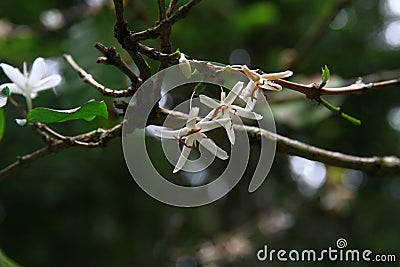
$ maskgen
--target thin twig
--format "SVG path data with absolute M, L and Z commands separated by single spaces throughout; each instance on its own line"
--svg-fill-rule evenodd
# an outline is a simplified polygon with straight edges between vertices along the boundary
M 158 4 L 159 17 L 159 21 L 160 23 L 166 19 L 166 5 L 165 0 L 157 0 Z
M 36 160 L 52 153 L 58 152 L 67 148 L 75 146 L 83 146 L 89 148 L 105 146 L 109 141 L 118 136 L 120 136 L 122 129 L 122 122 L 110 129 L 106 130 L 102 129 L 98 129 L 84 134 L 79 135 L 63 140 L 60 139 L 53 142 L 47 146 L 37 150 L 31 153 L 21 157 L 18 157 L 18 160 L 4 168 L 0 172 L 0 181 L 4 180 L 8 176 L 18 169 L 27 165 L 35 161 Z
M 163 29 L 163 28 L 171 26 L 180 20 L 187 16 L 187 15 L 191 10 L 192 8 L 202 1 L 203 0 L 191 0 L 179 8 L 172 16 L 168 17 L 165 21 L 160 23 L 153 27 L 143 31 L 134 33 L 131 36 L 131 38 L 138 41 L 143 40 L 150 39 L 154 39 L 158 38 Z
M 108 88 L 98 82 L 93 78 L 91 74 L 88 73 L 75 62 L 71 55 L 66 55 L 66 53 L 63 57 L 67 62 L 78 74 L 83 80 L 86 84 L 87 83 L 93 87 L 101 93 L 106 96 L 117 97 L 123 97 L 132 96 L 135 92 L 135 90 L 131 87 L 127 89 L 123 90 L 116 90 Z
M 99 50 L 106 57 L 104 58 L 99 58 L 97 62 L 99 63 L 110 64 L 115 66 L 130 78 L 132 84 L 132 88 L 138 88 L 142 82 L 140 78 L 136 75 L 121 57 L 119 53 L 117 52 L 115 47 L 113 46 L 106 47 L 100 43 L 96 43 L 95 48 Z
M 311 99 L 318 100 L 321 95 L 339 95 L 357 93 L 361 93 L 369 89 L 378 89 L 386 87 L 396 86 L 400 86 L 400 79 L 397 79 L 366 84 L 362 82 L 357 82 L 351 85 L 342 87 L 332 88 L 325 87 L 323 88 L 319 88 L 319 85 L 316 83 L 308 85 L 301 84 L 280 79 L 273 82 L 277 83 L 286 88 L 300 92 L 306 95 L 307 98 Z
M 170 0 L 170 1 L 167 11 L 166 10 L 167 17 L 170 17 L 174 11 L 178 1 L 180 0 Z
M 375 157 L 360 157 L 323 149 L 303 143 L 299 141 L 295 140 L 252 126 L 241 126 L 235 128 L 245 130 L 248 134 L 259 135 L 271 140 L 276 140 L 277 144 L 277 149 L 290 155 L 294 155 L 316 161 L 335 166 L 380 174 L 400 174 L 400 158 L 393 156 Z

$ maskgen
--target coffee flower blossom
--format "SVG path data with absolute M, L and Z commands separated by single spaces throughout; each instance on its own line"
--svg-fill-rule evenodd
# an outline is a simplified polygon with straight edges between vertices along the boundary
M 281 72 L 273 73 L 268 73 L 260 74 L 254 70 L 250 70 L 245 64 L 241 68 L 243 72 L 250 80 L 246 87 L 242 91 L 240 97 L 245 100 L 247 104 L 246 108 L 251 109 L 254 107 L 257 98 L 258 92 L 261 89 L 269 90 L 274 91 L 282 91 L 282 86 L 274 82 L 274 80 L 282 79 L 287 78 L 293 75 L 293 72 L 289 70 Z
M 213 99 L 205 95 L 199 95 L 200 102 L 212 109 L 207 116 L 200 121 L 215 120 L 213 119 L 226 118 L 231 119 L 235 115 L 246 118 L 251 119 L 259 120 L 263 118 L 262 115 L 252 112 L 252 109 L 243 108 L 239 106 L 232 104 L 239 95 L 243 88 L 243 82 L 237 82 L 227 96 L 223 90 L 221 93 L 221 98 L 220 103 Z M 235 144 L 235 136 L 232 125 L 232 119 L 227 124 L 225 128 L 231 144 Z
M 11 93 L 15 94 L 19 94 L 23 95 L 26 99 L 28 110 L 32 109 L 32 101 L 38 94 L 41 91 L 47 90 L 59 85 L 62 79 L 60 75 L 56 74 L 50 76 L 44 77 L 45 71 L 46 66 L 43 58 L 39 57 L 34 61 L 31 69 L 28 74 L 27 65 L 24 61 L 23 66 L 23 74 L 19 69 L 5 63 L 1 63 L 0 66 L 3 70 L 6 75 L 13 83 L 7 83 L 0 85 L 0 91 L 6 87 L 8 87 Z
M 228 159 L 228 155 L 227 152 L 220 148 L 209 138 L 203 133 L 217 128 L 225 125 L 231 120 L 227 118 L 210 121 L 205 121 L 196 123 L 197 118 L 199 111 L 199 107 L 191 107 L 185 127 L 177 130 L 165 130 L 155 131 L 155 135 L 161 137 L 161 138 L 174 139 L 178 140 L 179 143 L 183 145 L 182 151 L 174 169 L 172 173 L 175 173 L 182 169 L 188 159 L 192 148 L 197 148 L 199 144 L 219 158 L 223 160 Z

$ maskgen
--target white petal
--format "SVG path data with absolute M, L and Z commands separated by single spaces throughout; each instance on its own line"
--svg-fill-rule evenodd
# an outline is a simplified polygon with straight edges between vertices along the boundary
M 245 65 L 243 65 L 242 68 L 242 70 L 246 76 L 250 79 L 255 82 L 258 82 L 262 76 L 257 73 L 251 70 Z
M 9 79 L 14 83 L 21 89 L 25 88 L 25 86 L 26 80 L 24 76 L 20 71 L 19 69 L 4 63 L 1 63 L 0 66 Z
M 171 139 L 178 139 L 183 135 L 187 133 L 187 129 L 185 128 L 181 128 L 183 129 L 175 130 L 156 130 L 154 131 L 154 135 L 155 135 L 162 138 Z
M 19 94 L 23 95 L 24 93 L 16 84 L 12 83 L 5 83 L 0 86 L 0 90 L 2 90 L 6 87 L 8 87 L 10 91 L 10 93 L 15 94 Z
M 235 134 L 233 128 L 231 120 L 225 127 L 227 134 L 231 144 L 234 145 L 235 143 Z
M 191 148 L 187 147 L 188 146 L 183 146 L 182 151 L 179 158 L 177 163 L 173 171 L 173 173 L 175 173 L 182 169 L 182 168 L 188 159 L 189 156 L 191 151 Z M 188 144 L 186 145 L 190 146 L 193 144 Z
M 227 152 L 220 148 L 209 138 L 202 138 L 204 139 L 200 140 L 200 145 L 201 145 L 213 154 L 217 156 L 219 158 L 223 160 L 228 159 L 229 157 L 227 153 Z
M 240 92 L 243 88 L 244 83 L 239 81 L 235 85 L 229 93 L 224 102 L 227 105 L 231 105 L 239 94 L 240 94 Z
M 259 89 L 260 88 L 268 90 L 276 91 L 280 91 L 282 90 L 282 86 L 269 80 L 266 80 L 264 79 L 262 84 L 259 85 Z
M 31 86 L 33 86 L 42 79 L 43 76 L 45 72 L 45 66 L 44 59 L 40 57 L 34 61 L 29 75 L 28 82 Z
M 275 80 L 289 77 L 293 75 L 293 72 L 289 70 L 287 70 L 287 71 L 275 73 L 268 73 L 264 74 L 260 77 L 264 78 L 262 79 Z
M 32 91 L 37 92 L 39 92 L 45 90 L 50 89 L 60 84 L 60 83 L 62 79 L 60 75 L 56 74 L 57 75 L 52 75 L 43 79 L 39 81 L 35 84 L 32 86 L 34 86 L 32 90 Z
M 259 114 L 243 108 L 238 106 L 236 106 L 232 107 L 234 108 L 236 112 L 234 113 L 240 117 L 242 117 L 255 120 L 260 120 L 264 117 L 263 116 Z
M 185 53 L 181 53 L 181 55 L 179 61 L 179 67 L 184 76 L 188 79 L 190 79 L 192 74 L 190 62 L 187 60 L 184 54 Z
M 205 95 L 200 95 L 199 98 L 200 98 L 200 102 L 205 105 L 211 108 L 215 109 L 219 107 L 220 105 L 220 103 L 219 103 L 215 100 Z
M 250 96 L 247 101 L 247 103 L 245 109 L 250 111 L 254 109 L 256 103 L 256 99 L 252 99 Z
M 200 122 L 195 125 L 200 128 L 201 128 L 201 132 L 206 132 L 220 127 L 224 127 L 232 120 L 229 118 L 222 118 L 224 119 L 219 119 L 211 121 Z
M 213 119 L 214 116 L 217 116 L 214 118 L 218 118 L 219 113 L 218 111 L 216 115 L 215 112 L 216 114 L 216 109 L 212 109 L 205 117 L 200 120 L 200 122 L 205 122 L 210 120 Z
M 186 124 L 189 129 L 194 129 L 195 127 L 197 117 L 199 112 L 199 108 L 197 107 L 192 107 L 190 111 L 188 117 L 187 123 Z

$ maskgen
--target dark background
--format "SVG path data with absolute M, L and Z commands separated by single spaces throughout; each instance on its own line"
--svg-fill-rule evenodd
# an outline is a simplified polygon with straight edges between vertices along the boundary
M 377 176 L 301 160 L 278 152 L 268 179 L 256 193 L 246 193 L 250 177 L 245 177 L 234 190 L 222 199 L 204 207 L 188 209 L 171 207 L 158 202 L 142 191 L 129 175 L 122 153 L 121 141 L 118 137 L 102 149 L 73 148 L 45 157 L 14 173 L 0 184 L 0 248 L 12 259 L 24 266 L 257 266 L 268 265 L 257 261 L 255 254 L 265 244 L 274 249 L 298 249 L 335 247 L 337 238 L 346 238 L 351 249 L 370 249 L 375 253 L 399 255 L 400 239 L 400 176 Z M 244 49 L 251 59 L 250 66 L 272 72 L 285 69 L 295 52 L 336 8 L 338 1 L 281 0 L 277 1 L 204 0 L 188 16 L 173 27 L 172 38 L 174 49 L 178 48 L 192 58 L 228 63 L 234 49 Z M 129 83 L 115 68 L 94 63 L 99 55 L 92 45 L 97 41 L 120 48 L 113 38 L 113 7 L 107 2 L 95 7 L 96 1 L 54 1 L 2 0 L 0 4 L 0 61 L 20 67 L 23 61 L 31 62 L 37 56 L 50 57 L 61 62 L 62 53 L 69 53 L 102 83 L 114 88 L 123 88 Z M 400 77 L 400 41 L 389 43 L 388 39 L 396 37 L 391 31 L 400 36 L 400 8 L 389 7 L 397 1 L 355 0 L 349 2 L 312 46 L 291 69 L 295 72 L 294 80 L 319 82 L 320 68 L 326 64 L 334 75 L 331 82 L 353 83 L 359 76 L 374 80 Z M 362 126 L 354 126 L 304 98 L 271 104 L 279 133 L 320 147 L 363 156 L 400 155 L 400 90 L 394 87 L 343 97 L 332 97 L 332 101 L 363 121 Z M 17 127 L 14 121 L 18 116 L 10 105 L 5 110 L 6 132 L 0 143 L 0 167 L 5 167 L 19 156 L 33 151 L 45 145 L 30 127 Z M 46 106 L 60 109 L 78 106 L 92 98 L 105 99 L 81 81 L 68 66 L 63 65 L 64 84 L 54 93 L 49 90 L 33 101 L 35 106 Z M 133 1 L 127 1 L 126 16 L 133 30 L 142 30 L 152 25 L 157 19 L 156 1 Z M 89 123 L 71 122 L 53 127 L 66 134 L 76 134 L 100 127 L 109 127 L 121 119 L 112 115 L 108 121 L 97 119 Z M 52 30 L 42 25 L 41 20 L 50 9 L 65 12 L 68 19 L 59 29 Z M 378 266 L 373 263 L 340 263 L 324 262 L 325 266 Z M 306 263 L 280 263 L 275 260 L 270 266 L 302 266 Z M 379 266 L 398 266 L 398 263 L 381 264 Z M 7 78 L 1 72 L 0 81 L 6 82 Z M 23 104 L 23 97 L 15 96 L 16 100 Z M 157 46 L 157 41 L 147 43 Z M 152 153 L 162 153 L 156 149 Z

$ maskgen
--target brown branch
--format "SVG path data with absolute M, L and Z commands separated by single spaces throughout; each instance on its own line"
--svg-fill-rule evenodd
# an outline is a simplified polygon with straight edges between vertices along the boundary
M 135 93 L 135 89 L 131 87 L 127 89 L 123 90 L 116 90 L 108 88 L 98 82 L 93 78 L 91 74 L 88 73 L 75 62 L 71 55 L 66 55 L 66 53 L 63 57 L 67 62 L 78 74 L 83 80 L 86 83 L 90 85 L 100 92 L 101 93 L 106 96 L 117 97 L 124 97 L 131 96 Z
M 158 38 L 163 29 L 170 27 L 178 21 L 186 17 L 189 12 L 190 12 L 192 8 L 202 1 L 203 0 L 191 0 L 182 6 L 171 16 L 167 18 L 166 19 L 155 26 L 143 31 L 131 34 L 131 38 L 138 41 L 143 40 L 151 39 L 155 39 Z
M 333 88 L 323 87 L 325 88 L 320 88 L 319 84 L 315 83 L 308 85 L 301 84 L 280 79 L 273 81 L 276 83 L 286 88 L 300 92 L 306 95 L 307 98 L 311 99 L 318 100 L 320 96 L 325 95 L 337 95 L 357 93 L 361 93 L 369 89 L 376 89 L 393 86 L 400 86 L 400 79 L 396 79 L 366 84 L 362 82 L 357 82 L 351 85 L 342 87 Z
M 158 4 L 159 17 L 159 21 L 160 23 L 166 19 L 166 5 L 165 0 L 157 0 Z
M 105 146 L 109 141 L 118 136 L 120 136 L 122 129 L 122 123 L 121 123 L 108 130 L 99 129 L 83 134 L 71 137 L 59 139 L 51 143 L 47 146 L 37 150 L 31 153 L 21 157 L 18 157 L 17 161 L 0 170 L 0 181 L 4 180 L 8 176 L 20 168 L 26 166 L 36 160 L 50 154 L 55 153 L 70 147 L 77 146 L 83 146 L 88 148 L 99 147 Z
M 235 128 L 244 130 L 251 135 L 255 136 L 260 135 L 271 140 L 276 140 L 277 144 L 277 149 L 290 155 L 294 155 L 316 161 L 335 166 L 380 174 L 400 174 L 400 158 L 393 156 L 375 157 L 360 157 L 323 149 L 303 143 L 299 141 L 295 140 L 252 126 L 241 126 Z
M 99 50 L 106 57 L 102 58 L 99 58 L 97 62 L 100 63 L 108 64 L 113 65 L 123 72 L 126 75 L 130 78 L 132 84 L 132 88 L 138 89 L 137 88 L 141 85 L 142 81 L 130 68 L 122 59 L 119 53 L 117 52 L 115 47 L 113 46 L 106 47 L 100 43 L 96 43 L 95 48 Z
M 170 17 L 174 11 L 178 1 L 180 0 L 170 0 L 170 1 L 167 11 L 166 10 L 167 17 Z

